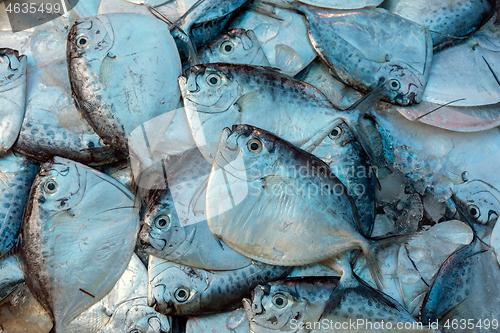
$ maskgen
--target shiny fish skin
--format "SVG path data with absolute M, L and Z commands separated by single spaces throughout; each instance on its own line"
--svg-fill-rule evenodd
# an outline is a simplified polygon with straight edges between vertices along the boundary
M 21 284 L 24 282 L 24 278 L 22 270 L 20 266 L 18 258 L 14 255 L 0 257 L 0 303 L 12 292 Z
M 50 313 L 57 331 L 64 332 L 65 326 L 77 316 L 103 297 L 110 291 L 125 269 L 133 253 L 139 227 L 138 212 L 133 203 L 133 195 L 122 185 L 113 179 L 86 166 L 66 159 L 57 157 L 43 165 L 32 186 L 24 220 L 19 246 L 24 272 L 29 272 L 30 276 L 26 283 L 39 301 Z M 86 272 L 81 275 L 74 272 Z
M 134 14 L 109 14 L 78 20 L 72 27 L 68 36 L 67 53 L 69 75 L 73 95 L 82 112 L 92 126 L 105 142 L 127 153 L 127 140 L 130 133 L 144 122 L 177 107 L 180 96 L 178 87 L 170 82 L 174 82 L 181 73 L 181 64 L 175 44 L 166 24 L 153 17 Z M 155 31 L 156 33 L 147 38 L 137 31 L 137 26 L 144 31 Z M 167 62 L 170 66 L 158 66 L 158 62 Z
M 248 257 L 265 263 L 277 265 L 304 265 L 322 261 L 355 249 L 362 249 L 367 259 L 370 270 L 377 281 L 381 281 L 379 264 L 373 256 L 375 243 L 365 238 L 357 229 L 356 212 L 354 203 L 341 182 L 330 170 L 328 165 L 315 156 L 268 132 L 248 125 L 235 125 L 232 130 L 226 129 L 221 136 L 220 143 L 207 186 L 206 207 L 210 231 L 232 248 Z
M 249 333 L 250 331 L 248 320 L 243 309 L 240 308 L 231 312 L 218 314 L 209 316 L 197 317 L 189 318 L 186 325 L 186 333 L 197 333 L 201 332 L 220 333 Z
M 39 169 L 39 166 L 31 162 L 23 156 L 17 156 L 11 152 L 6 155 L 0 157 L 0 258 L 13 248 L 17 241 L 22 221 L 24 208 L 27 203 L 29 195 L 29 191 Z
M 376 7 L 384 1 L 382 0 L 323 0 L 265 0 L 266 3 L 271 3 L 277 6 L 281 6 L 285 8 L 288 8 L 295 3 L 298 2 L 318 7 L 334 9 L 355 9 L 367 7 Z
M 442 49 L 456 43 L 460 43 L 464 37 L 467 37 L 473 33 L 492 17 L 496 4 L 496 0 L 479 0 L 457 1 L 450 0 L 444 1 L 415 0 L 410 1 L 402 0 L 388 0 L 383 3 L 382 7 L 394 13 L 428 28 L 431 34 L 435 51 Z
M 310 40 L 316 51 L 323 61 L 336 71 L 340 78 L 350 85 L 363 92 L 369 92 L 383 83 L 388 83 L 390 88 L 385 97 L 387 101 L 401 105 L 410 105 L 421 101 L 429 77 L 432 60 L 432 40 L 428 30 L 408 20 L 380 8 L 367 8 L 354 11 L 329 10 L 301 5 L 296 8 L 305 14 L 309 23 L 309 34 Z M 398 31 L 397 35 L 390 31 Z
M 208 45 L 199 51 L 199 58 L 202 63 L 239 63 L 258 66 L 269 66 L 269 62 L 260 44 L 252 30 L 237 29 L 233 29 L 220 36 L 214 40 Z
M 156 311 L 167 315 L 186 316 L 194 316 L 205 315 L 229 311 L 233 310 L 241 306 L 241 299 L 250 293 L 251 289 L 261 283 L 281 278 L 287 275 L 292 269 L 291 267 L 270 266 L 265 264 L 255 263 L 247 267 L 238 270 L 213 272 L 181 265 L 150 256 L 149 267 L 148 305 L 154 307 Z M 183 301 L 176 299 L 179 289 L 185 292 L 179 296 L 189 297 Z
M 59 156 L 90 165 L 99 165 L 111 163 L 125 158 L 124 154 L 109 146 L 104 144 L 100 138 L 84 118 L 76 106 L 71 94 L 69 82 L 67 78 L 59 82 L 51 79 L 59 73 L 67 74 L 67 64 L 64 59 L 45 66 L 43 70 L 36 68 L 28 69 L 28 88 L 26 112 L 18 139 L 14 148 L 18 152 L 40 162 L 46 162 L 55 156 Z
M 23 55 L 20 56 L 18 51 L 5 48 L 0 48 L 0 120 L 0 153 L 4 153 L 11 148 L 18 136 L 24 114 L 26 94 L 26 81 L 27 57 Z
M 215 239 L 208 228 L 205 214 L 204 201 L 205 192 L 200 192 L 208 177 L 211 167 L 203 158 L 196 147 L 188 151 L 168 169 L 167 174 L 168 189 L 149 190 L 145 199 L 145 212 L 141 220 L 142 226 L 140 233 L 140 239 L 143 251 L 151 255 L 187 266 L 210 270 L 230 270 L 239 269 L 251 265 L 251 261 Z M 167 221 L 165 226 L 158 222 L 163 218 Z

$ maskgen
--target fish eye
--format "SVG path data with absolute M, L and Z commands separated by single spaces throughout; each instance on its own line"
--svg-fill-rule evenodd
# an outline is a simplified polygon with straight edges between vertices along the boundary
M 87 36 L 83 35 L 79 37 L 78 37 L 76 41 L 76 43 L 77 47 L 82 48 L 84 48 L 88 46 L 89 42 L 89 38 Z
M 164 229 L 170 226 L 170 217 L 167 215 L 162 214 L 162 215 L 159 216 L 155 218 L 154 223 L 155 227 L 156 227 L 159 229 Z
M 478 207 L 474 205 L 469 205 L 469 211 L 470 215 L 474 217 L 475 218 L 479 218 L 481 214 L 480 215 L 480 211 Z
M 44 191 L 48 194 L 53 194 L 57 192 L 58 186 L 57 182 L 53 179 L 46 180 L 43 186 Z
M 183 302 L 187 301 L 189 297 L 190 291 L 188 288 L 184 287 L 181 287 L 177 289 L 174 294 L 175 299 L 179 302 Z
M 388 81 L 388 82 L 390 89 L 395 91 L 400 89 L 401 87 L 401 86 L 400 82 L 396 79 L 392 79 Z
M 338 126 L 334 128 L 329 135 L 330 138 L 334 140 L 340 138 L 342 134 L 342 129 Z
M 257 139 L 252 139 L 248 141 L 247 146 L 250 152 L 256 154 L 262 151 L 262 143 Z
M 219 75 L 215 74 L 212 74 L 208 75 L 206 80 L 209 85 L 213 87 L 219 86 L 221 83 L 221 79 Z
M 288 303 L 288 299 L 284 294 L 278 293 L 274 295 L 273 294 L 272 301 L 273 305 L 278 308 L 285 308 Z
M 130 333 L 142 333 L 142 331 L 138 329 L 134 329 L 130 331 L 128 332 Z
M 222 53 L 229 54 L 233 52 L 234 48 L 234 44 L 232 42 L 228 41 L 225 42 L 221 44 L 221 49 Z

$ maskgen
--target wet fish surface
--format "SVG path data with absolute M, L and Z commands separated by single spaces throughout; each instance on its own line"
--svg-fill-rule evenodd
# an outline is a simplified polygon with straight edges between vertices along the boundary
M 31 278 L 26 281 L 29 288 L 44 307 L 51 314 L 56 330 L 63 330 L 68 323 L 108 293 L 125 270 L 133 252 L 139 227 L 137 210 L 134 206 L 133 195 L 122 185 L 113 179 L 86 166 L 66 159 L 57 157 L 43 165 L 33 184 L 26 210 L 20 243 L 20 252 L 24 272 L 29 272 Z M 86 272 L 83 277 L 74 272 Z

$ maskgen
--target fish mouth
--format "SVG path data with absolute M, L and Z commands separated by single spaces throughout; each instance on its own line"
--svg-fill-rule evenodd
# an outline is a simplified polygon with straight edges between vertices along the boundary
M 7 48 L 0 48 L 0 58 L 7 58 L 8 62 L 8 69 L 11 70 L 15 71 L 23 67 L 23 64 L 22 59 L 27 57 L 25 55 L 19 56 L 19 52 L 16 50 L 11 49 Z
M 214 160 L 214 162 L 218 168 L 223 170 L 236 179 L 247 182 L 246 171 L 243 156 L 239 148 L 238 141 L 240 135 L 236 136 L 232 136 L 235 132 L 228 128 L 224 128 L 221 135 Z

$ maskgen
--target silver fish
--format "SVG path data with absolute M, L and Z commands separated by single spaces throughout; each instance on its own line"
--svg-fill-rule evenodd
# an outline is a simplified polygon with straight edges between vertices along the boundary
M 199 59 L 201 63 L 237 63 L 260 66 L 269 66 L 269 62 L 266 57 L 255 34 L 252 30 L 237 29 L 233 29 L 220 36 L 214 40 L 208 45 L 199 51 Z
M 385 99 L 390 102 L 402 105 L 410 105 L 421 101 L 429 77 L 432 60 L 432 39 L 429 32 L 426 28 L 380 8 L 366 8 L 353 11 L 330 10 L 304 5 L 299 5 L 295 8 L 306 15 L 309 23 L 309 35 L 311 43 L 322 60 L 338 74 L 341 79 L 358 90 L 368 92 L 376 88 L 382 83 L 387 83 L 390 89 L 386 92 Z
M 332 172 L 327 164 L 313 155 L 266 131 L 247 125 L 235 125 L 232 130 L 226 129 L 222 133 L 217 153 L 208 182 L 205 207 L 210 231 L 232 248 L 248 257 L 265 263 L 277 265 L 303 265 L 323 261 L 345 252 L 356 249 L 362 249 L 366 257 L 370 271 L 378 283 L 381 279 L 379 264 L 374 256 L 377 243 L 364 237 L 358 230 L 354 203 L 344 186 Z
M 172 37 L 169 32 L 167 25 L 153 17 L 134 14 L 109 14 L 78 20 L 72 27 L 68 36 L 67 53 L 69 75 L 73 94 L 82 112 L 92 126 L 105 142 L 127 153 L 127 136 L 137 127 L 146 121 L 177 107 L 180 96 L 178 87 L 172 84 L 181 73 L 180 59 Z M 138 31 L 139 26 L 142 32 L 156 31 L 150 38 L 143 38 L 144 34 Z M 170 64 L 165 66 L 160 64 Z
M 145 199 L 145 208 L 140 235 L 141 243 L 145 252 L 160 258 L 188 266 L 210 270 L 230 270 L 239 269 L 251 265 L 251 261 L 215 239 L 208 228 L 205 213 L 203 187 L 206 183 L 211 167 L 203 158 L 196 147 L 187 152 L 170 167 L 167 172 L 168 188 L 150 190 Z
M 0 258 L 0 302 L 5 298 L 21 284 L 24 282 L 24 278 L 22 270 L 20 266 L 18 258 L 14 255 L 11 255 Z
M 57 331 L 64 332 L 66 325 L 80 314 L 102 298 L 110 291 L 127 266 L 135 246 L 139 226 L 138 211 L 134 206 L 134 196 L 122 185 L 113 179 L 84 165 L 65 159 L 57 157 L 52 161 L 44 164 L 33 184 L 25 214 L 20 243 L 20 251 L 24 272 L 29 272 L 28 286 L 40 302 L 50 313 Z M 81 275 L 74 272 L 86 272 Z
M 60 156 L 90 165 L 99 165 L 111 163 L 125 158 L 124 154 L 104 143 L 83 117 L 71 96 L 70 87 L 67 77 L 67 62 L 63 60 L 45 65 L 43 70 L 35 67 L 28 70 L 28 98 L 25 115 L 19 136 L 14 149 L 20 153 L 41 162 L 45 162 L 55 156 Z
M 496 0 L 473 0 L 456 2 L 452 0 L 435 2 L 426 0 L 411 1 L 399 0 L 388 0 L 383 3 L 382 7 L 394 13 L 419 24 L 429 29 L 433 40 L 434 49 L 438 50 L 462 41 L 466 37 L 473 33 L 492 17 L 496 4 Z
M 6 155 L 0 157 L 0 258 L 11 250 L 17 242 L 22 220 L 24 208 L 28 200 L 31 185 L 37 174 L 39 167 L 24 157 L 11 152 Z
M 373 323 L 389 322 L 393 324 L 392 329 L 396 332 L 433 332 L 420 324 L 398 303 L 386 295 L 371 288 L 358 278 L 349 286 L 342 286 L 338 284 L 338 278 L 332 277 L 309 277 L 311 278 L 292 279 L 272 282 L 258 286 L 253 291 L 252 300 L 244 299 L 243 304 L 249 320 L 252 333 L 289 332 L 332 332 L 387 332 L 386 328 L 374 328 Z M 325 312 L 324 306 L 330 295 L 333 296 L 335 307 L 330 311 Z M 396 329 L 396 323 L 410 323 L 410 328 Z M 365 326 L 366 322 L 371 322 L 372 326 Z M 361 324 L 352 326 L 352 321 Z
M 26 95 L 26 81 L 27 57 L 23 55 L 20 56 L 18 51 L 5 48 L 0 48 L 0 105 L 2 105 L 0 112 L 0 153 L 4 153 L 12 147 L 19 133 L 24 114 Z
M 250 331 L 248 320 L 243 309 L 238 309 L 231 312 L 218 314 L 209 316 L 197 317 L 189 318 L 186 324 L 186 333 L 197 333 L 201 332 L 222 333 L 249 333 Z
M 167 315 L 186 316 L 193 316 L 213 314 L 233 310 L 241 306 L 241 299 L 247 295 L 258 284 L 284 277 L 291 271 L 292 267 L 272 266 L 256 263 L 241 269 L 230 271 L 208 271 L 181 265 L 151 256 L 148 267 L 149 284 L 148 289 L 148 305 L 154 307 L 156 311 Z
M 318 7 L 336 9 L 355 9 L 367 7 L 376 7 L 381 4 L 384 0 L 265 0 L 266 4 L 268 2 L 273 4 L 287 8 L 291 5 L 298 2 Z

